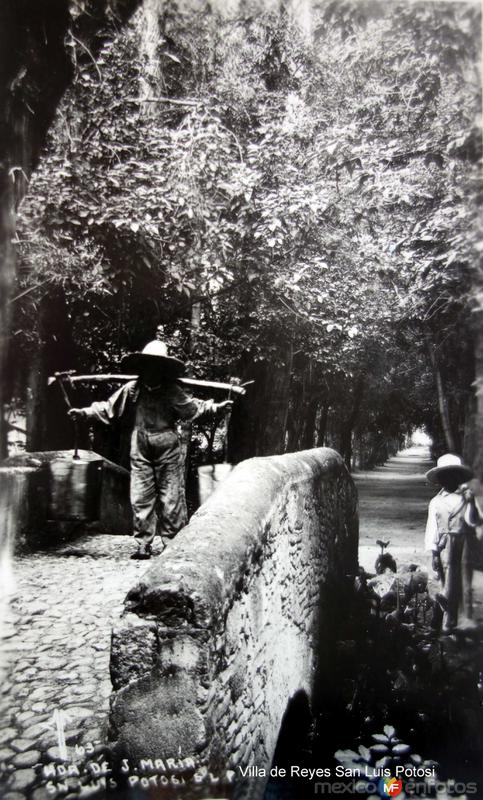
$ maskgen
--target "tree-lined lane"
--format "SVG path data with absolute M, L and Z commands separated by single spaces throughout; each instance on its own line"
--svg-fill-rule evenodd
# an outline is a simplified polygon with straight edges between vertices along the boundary
M 376 543 L 376 539 L 390 540 L 389 550 L 394 556 L 399 566 L 415 563 L 427 570 L 429 564 L 424 548 L 424 536 L 429 500 L 437 493 L 437 487 L 431 486 L 424 477 L 426 471 L 435 465 L 430 459 L 428 447 L 416 446 L 399 453 L 384 465 L 370 472 L 356 473 L 354 477 L 359 495 L 360 523 L 360 538 L 359 557 L 360 565 L 370 572 L 374 572 L 374 563 L 380 550 Z M 483 573 L 475 570 L 473 582 L 474 592 L 475 618 L 483 622 Z M 433 573 L 429 569 L 429 579 L 433 582 Z

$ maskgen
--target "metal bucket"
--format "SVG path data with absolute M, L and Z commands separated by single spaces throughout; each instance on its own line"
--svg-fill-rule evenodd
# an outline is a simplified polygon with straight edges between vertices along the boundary
M 50 493 L 48 508 L 48 519 L 53 520 L 93 522 L 99 519 L 103 468 L 103 459 L 76 459 L 70 458 L 53 460 L 48 464 Z
M 216 464 L 202 466 L 198 468 L 198 485 L 200 506 L 202 505 L 215 490 L 222 481 L 226 478 L 233 468 L 231 464 L 225 463 L 220 463 Z

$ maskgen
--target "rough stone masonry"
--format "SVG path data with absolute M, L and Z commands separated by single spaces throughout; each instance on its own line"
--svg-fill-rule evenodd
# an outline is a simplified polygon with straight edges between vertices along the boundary
M 357 569 L 358 523 L 356 490 L 341 457 L 332 449 L 320 448 L 282 456 L 251 459 L 240 463 L 126 596 L 124 616 L 112 635 L 111 674 L 115 691 L 111 704 L 111 733 L 117 764 L 122 765 L 132 786 L 151 771 L 167 781 L 168 772 L 196 767 L 195 781 L 208 774 L 234 781 L 236 797 L 262 796 L 265 780 L 251 781 L 241 774 L 248 765 L 269 769 L 283 717 L 291 699 L 302 691 L 310 702 L 315 698 L 319 657 L 325 645 L 321 637 L 329 587 Z

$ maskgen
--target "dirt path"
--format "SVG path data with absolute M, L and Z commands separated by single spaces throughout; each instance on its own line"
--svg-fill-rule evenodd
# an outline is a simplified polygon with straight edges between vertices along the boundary
M 359 495 L 360 519 L 360 536 L 359 557 L 360 565 L 370 572 L 374 572 L 374 563 L 379 551 L 376 540 L 381 539 L 392 542 L 389 549 L 399 565 L 415 563 L 426 569 L 427 559 L 424 549 L 424 535 L 428 503 L 437 490 L 426 482 L 424 474 L 433 464 L 430 459 L 428 447 L 416 446 L 399 453 L 384 465 L 370 472 L 360 472 L 353 475 Z M 475 571 L 474 580 L 475 604 L 475 617 L 478 622 L 483 622 L 483 573 Z

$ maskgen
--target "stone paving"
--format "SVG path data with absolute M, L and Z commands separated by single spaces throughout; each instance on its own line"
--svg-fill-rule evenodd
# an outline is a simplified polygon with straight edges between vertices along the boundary
M 38 800 L 54 796 L 54 790 L 47 785 L 49 770 L 58 772 L 62 754 L 59 750 L 58 726 L 64 727 L 69 761 L 84 762 L 102 752 L 107 736 L 108 699 L 111 692 L 109 668 L 111 626 L 119 617 L 126 592 L 146 568 L 146 562 L 130 561 L 129 556 L 133 550 L 133 539 L 123 536 L 90 535 L 62 545 L 15 558 L 13 568 L 15 584 L 0 632 L 0 796 L 5 800 L 23 800 L 28 797 Z M 85 785 L 82 790 L 76 775 L 72 775 L 58 793 L 70 797 L 88 796 L 94 790 Z

